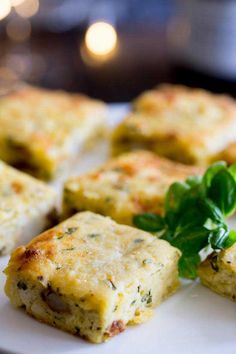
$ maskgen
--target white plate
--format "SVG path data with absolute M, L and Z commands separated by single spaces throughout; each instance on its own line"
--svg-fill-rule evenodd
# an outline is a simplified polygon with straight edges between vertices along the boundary
M 231 354 L 236 353 L 236 309 L 234 303 L 213 293 L 196 282 L 185 282 L 177 293 L 156 309 L 154 317 L 145 324 L 128 328 L 125 332 L 115 337 L 105 344 L 96 345 L 88 343 L 78 338 L 38 322 L 25 314 L 23 310 L 12 308 L 3 290 L 5 280 L 2 271 L 8 262 L 8 257 L 0 258 L 0 349 L 7 350 L 17 353 L 28 354 L 73 354 L 77 353 L 82 354 L 146 354 L 220 354 L 224 353 Z M 80 171 L 83 172 L 101 163 L 107 157 L 107 151 L 104 147 L 100 150 L 96 150 L 96 154 L 85 156 L 80 165 Z M 128 107 L 113 105 L 111 109 L 111 123 L 116 123 Z M 236 217 L 232 222 L 236 228 Z

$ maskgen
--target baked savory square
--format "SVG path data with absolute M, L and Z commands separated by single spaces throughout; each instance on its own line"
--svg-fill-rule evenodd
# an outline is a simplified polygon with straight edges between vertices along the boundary
M 56 195 L 54 191 L 45 184 L 21 172 L 20 172 L 0 161 L 0 255 L 4 255 L 10 252 L 17 244 L 26 242 L 31 238 L 51 225 L 55 218 L 56 202 Z
M 165 193 L 170 185 L 177 180 L 185 180 L 188 176 L 200 174 L 204 171 L 198 167 L 188 166 L 165 159 L 147 151 L 138 151 L 124 154 L 108 162 L 93 172 L 77 177 L 73 177 L 66 181 L 64 188 L 63 208 L 65 217 L 77 211 L 88 210 L 110 216 L 118 222 L 131 225 L 134 214 L 145 212 L 162 213 L 164 204 Z
M 223 250 L 218 253 L 214 252 L 200 265 L 198 273 L 203 284 L 221 295 L 228 297 L 236 302 L 236 244 L 235 244 L 227 249 Z
M 28 86 L 23 86 L 22 88 L 0 99 L 0 158 L 6 162 L 18 167 L 25 169 L 32 174 L 44 179 L 51 179 L 58 175 L 65 168 L 65 164 L 78 154 L 78 151 L 87 144 L 92 142 L 105 131 L 106 119 L 106 107 L 104 103 L 89 98 L 79 94 L 70 94 L 60 91 L 53 91 L 45 90 Z
M 178 86 L 164 85 L 154 90 L 148 91 L 137 98 L 133 105 L 134 111 L 127 116 L 118 126 L 114 131 L 112 136 L 113 154 L 117 155 L 121 152 L 132 150 L 138 148 L 144 148 L 178 161 L 190 164 L 194 164 L 205 165 L 218 158 L 218 154 L 223 150 L 232 142 L 236 141 L 236 104 L 234 100 L 229 97 L 222 95 L 215 95 L 203 90 Z
M 179 284 L 177 266 L 180 253 L 166 241 L 160 240 L 148 233 L 128 226 L 120 225 L 108 218 L 89 212 L 83 212 L 75 215 L 59 225 L 35 238 L 25 247 L 19 247 L 13 252 L 6 271 L 7 279 L 5 290 L 12 304 L 18 307 L 24 306 L 27 312 L 39 320 L 74 334 L 78 334 L 92 342 L 99 343 L 123 331 L 127 324 L 142 323 L 151 315 L 155 306 L 175 291 Z

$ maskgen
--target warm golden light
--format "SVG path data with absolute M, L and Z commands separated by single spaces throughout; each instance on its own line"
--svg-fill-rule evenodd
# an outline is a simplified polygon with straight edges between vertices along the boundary
M 22 2 L 19 5 L 15 6 L 15 10 L 17 13 L 19 15 L 24 18 L 32 17 L 32 16 L 36 14 L 39 8 L 39 1 L 37 0 L 26 0 Z
M 13 19 L 9 21 L 6 27 L 6 31 L 8 36 L 10 39 L 15 41 L 20 42 L 27 40 L 29 38 L 31 31 L 31 26 L 30 21 L 26 19 L 22 19 L 18 18 L 19 19 Z
M 99 56 L 105 56 L 111 53 L 115 48 L 117 44 L 117 34 L 114 28 L 111 24 L 104 22 L 97 22 L 93 24 L 92 24 L 88 29 L 85 36 L 85 44 L 88 50 L 93 54 Z
M 0 0 L 0 20 L 4 18 L 10 13 L 11 9 L 11 4 L 10 0 Z

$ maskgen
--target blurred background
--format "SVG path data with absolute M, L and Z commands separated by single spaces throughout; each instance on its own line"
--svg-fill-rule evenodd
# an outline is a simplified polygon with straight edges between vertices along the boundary
M 236 95 L 236 0 L 66 0 L 0 0 L 0 91 L 4 93 L 11 86 L 21 80 L 48 88 L 59 88 L 74 92 L 81 91 L 95 97 L 111 102 L 128 101 L 144 90 L 163 82 L 171 82 L 206 88 L 218 92 L 226 92 Z

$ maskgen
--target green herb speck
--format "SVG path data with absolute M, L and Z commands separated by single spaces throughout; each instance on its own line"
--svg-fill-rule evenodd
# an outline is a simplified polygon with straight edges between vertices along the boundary
M 69 227 L 65 232 L 66 235 L 70 235 L 74 233 L 78 228 L 76 227 Z
M 152 297 L 151 290 L 149 290 L 148 293 L 147 293 L 141 298 L 141 302 L 146 302 L 146 304 L 148 304 L 152 303 Z
M 133 241 L 133 242 L 137 244 L 142 243 L 144 240 L 140 238 L 138 238 Z
M 144 265 L 149 264 L 153 263 L 152 262 L 152 259 L 144 259 L 143 262 Z
M 87 237 L 94 238 L 98 237 L 101 235 L 98 233 L 92 233 L 87 235 L 89 236 Z
M 75 250 L 75 247 L 73 247 L 69 248 L 63 249 L 63 251 L 71 251 Z

